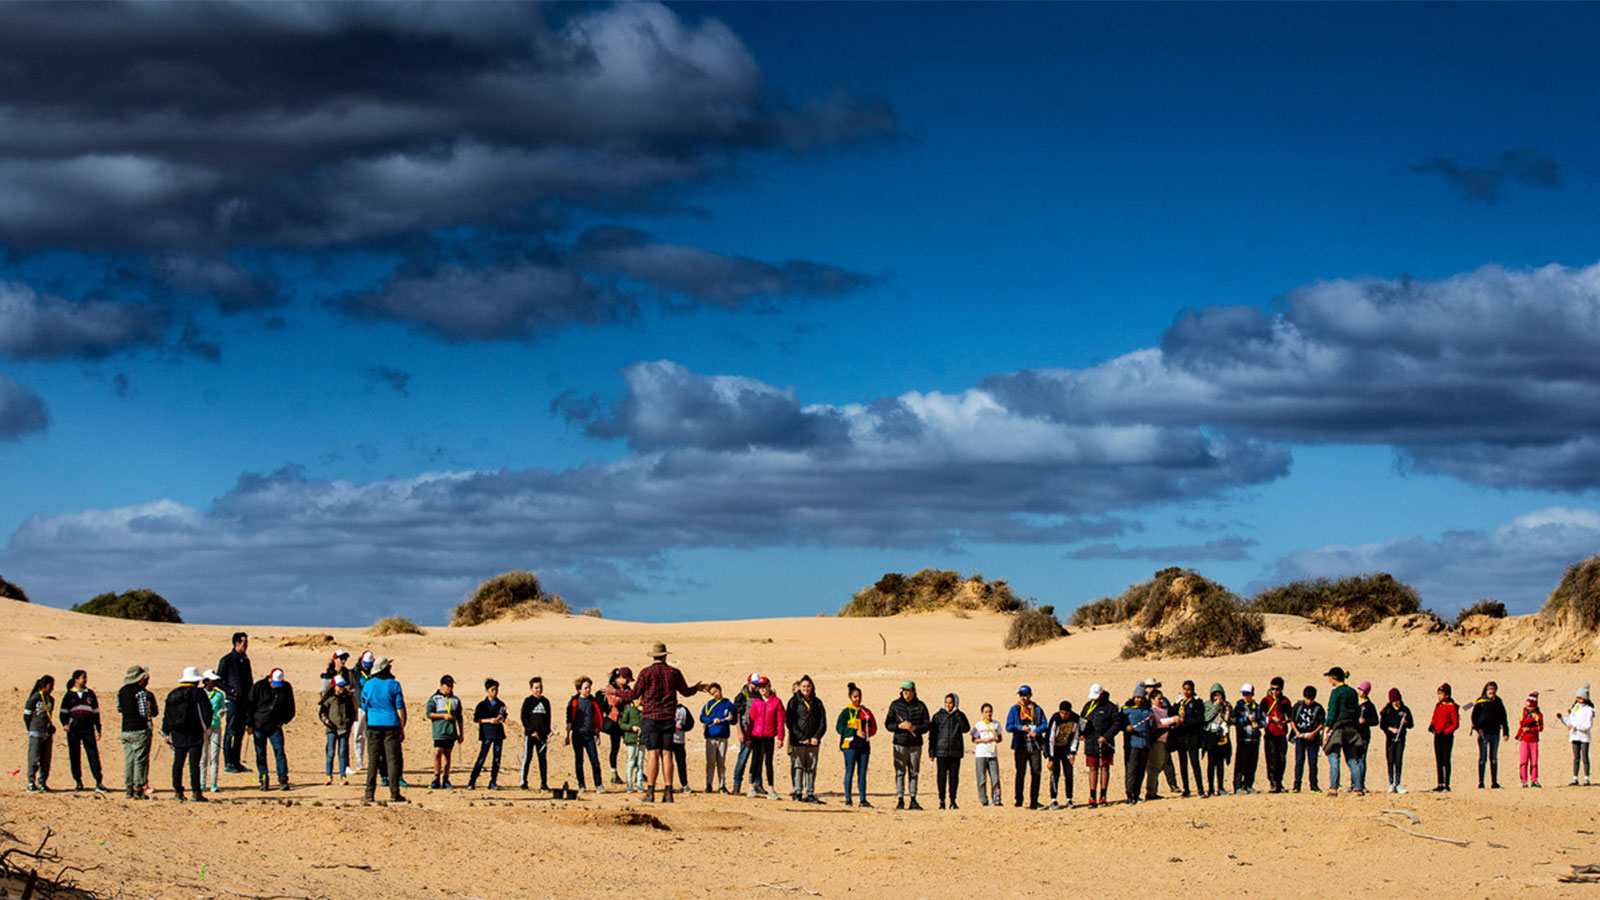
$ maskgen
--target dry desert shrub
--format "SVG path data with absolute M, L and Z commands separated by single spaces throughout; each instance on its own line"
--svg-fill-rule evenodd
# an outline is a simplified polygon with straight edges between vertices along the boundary
M 450 627 L 474 626 L 506 617 L 524 618 L 543 613 L 569 614 L 571 610 L 560 596 L 544 592 L 538 576 L 534 573 L 523 570 L 516 570 L 495 576 L 481 583 L 469 598 L 453 610 Z
M 941 610 L 983 610 L 1008 613 L 1020 611 L 1026 605 L 1004 579 L 986 580 L 983 575 L 975 573 L 965 578 L 956 571 L 925 569 L 909 576 L 898 573 L 887 573 L 874 584 L 857 592 L 837 615 L 849 617 L 879 617 L 911 612 L 929 612 Z
M 1420 597 L 1415 589 L 1386 572 L 1343 577 L 1337 580 L 1322 577 L 1299 580 L 1263 590 L 1253 598 L 1250 608 L 1257 612 L 1301 616 L 1343 633 L 1364 631 L 1386 618 L 1417 613 L 1421 610 Z
M 1020 649 L 1042 644 L 1066 635 L 1067 632 L 1054 613 L 1054 607 L 1049 605 L 1037 607 L 1027 606 L 1014 613 L 1004 640 L 1005 649 Z
M 396 616 L 381 618 L 368 629 L 369 634 L 376 637 L 382 637 L 400 635 L 421 635 L 425 632 L 415 623 L 407 618 Z
M 1584 632 L 1594 631 L 1600 624 L 1600 555 L 1595 555 L 1573 564 L 1567 568 L 1561 580 L 1549 596 L 1541 611 L 1541 617 L 1570 625 Z
M 1507 615 L 1507 609 L 1504 603 L 1491 598 L 1483 598 L 1459 611 L 1453 626 L 1458 630 L 1468 618 L 1477 615 L 1485 616 L 1494 619 L 1504 619 Z
M 0 576 L 0 598 L 9 599 L 25 602 L 29 602 L 29 599 L 24 590 L 18 585 L 7 580 L 2 576 Z
M 1117 598 L 1104 598 L 1080 608 L 1073 621 L 1078 624 L 1131 624 L 1134 629 L 1122 651 L 1123 658 L 1179 657 L 1210 657 L 1253 652 L 1265 647 L 1263 616 L 1246 608 L 1243 599 L 1223 586 L 1191 570 L 1173 567 L 1157 571 L 1151 581 L 1132 585 Z

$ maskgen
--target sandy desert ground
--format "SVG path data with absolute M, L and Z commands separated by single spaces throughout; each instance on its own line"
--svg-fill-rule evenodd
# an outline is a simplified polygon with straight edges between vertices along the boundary
M 294 791 L 263 793 L 228 775 L 211 805 L 178 804 L 163 787 L 154 802 L 131 803 L 117 793 L 24 794 L 25 733 L 15 714 L 0 735 L 0 820 L 23 841 L 38 841 L 47 826 L 66 861 L 90 869 L 80 883 L 117 897 L 521 897 L 649 894 L 662 897 L 741 896 L 1181 895 L 1189 892 L 1326 896 L 1591 896 L 1600 886 L 1557 883 L 1576 864 L 1600 861 L 1600 788 L 1565 788 L 1570 757 L 1564 731 L 1553 719 L 1579 683 L 1599 680 L 1586 664 L 1480 663 L 1473 648 L 1442 640 L 1403 643 L 1392 634 L 1342 635 L 1293 618 L 1269 617 L 1269 650 L 1218 660 L 1127 662 L 1116 659 L 1126 632 L 1112 627 L 1087 631 L 1023 652 L 1002 650 L 1005 617 L 975 614 L 869 619 L 804 618 L 653 625 L 577 617 L 547 617 L 375 641 L 356 629 L 254 628 L 251 655 L 258 675 L 281 665 L 299 690 L 301 716 L 287 729 Z M 286 637 L 324 631 L 344 647 L 392 656 L 414 712 L 446 671 L 473 701 L 484 676 L 500 678 L 514 710 L 530 674 L 541 674 L 563 700 L 575 674 L 602 677 L 612 665 L 643 666 L 650 641 L 664 639 L 689 678 L 735 684 L 749 671 L 768 673 L 780 685 L 809 672 L 831 710 L 837 710 L 847 680 L 857 681 L 881 717 L 902 678 L 915 678 L 930 705 L 954 690 L 971 716 L 985 700 L 1004 712 L 1022 682 L 1050 709 L 1063 697 L 1078 702 L 1095 680 L 1122 698 L 1139 678 L 1222 680 L 1233 697 L 1240 683 L 1284 675 L 1295 694 L 1335 663 L 1374 683 L 1376 696 L 1397 685 L 1425 721 L 1437 682 L 1448 679 L 1468 699 L 1485 679 L 1498 679 L 1512 708 L 1530 690 L 1541 690 L 1550 720 L 1543 790 L 1518 790 L 1514 747 L 1501 748 L 1503 791 L 1475 790 L 1475 746 L 1458 738 L 1454 794 L 1293 795 L 1164 800 L 1131 808 L 1042 812 L 977 805 L 970 762 L 963 768 L 960 811 L 895 812 L 889 743 L 882 739 L 869 777 L 876 810 L 846 809 L 840 801 L 841 757 L 832 746 L 822 754 L 823 807 L 695 793 L 668 807 L 618 793 L 561 803 L 518 790 L 433 792 L 412 786 L 410 806 L 363 806 L 359 787 L 322 787 L 322 728 L 309 711 L 328 650 L 279 647 Z M 229 627 L 133 624 L 7 601 L 0 643 L 0 686 L 17 714 L 35 676 L 85 668 L 108 707 L 129 662 L 152 668 L 152 689 L 163 698 L 185 665 L 213 666 L 228 647 Z M 1432 744 L 1420 728 L 1407 749 L 1408 786 L 1432 787 Z M 1421 819 L 1415 830 L 1471 842 L 1466 848 L 1409 836 L 1386 824 L 1385 808 L 1409 809 Z M 422 730 L 414 723 L 408 747 L 409 781 L 425 785 Z M 121 758 L 111 721 L 103 747 L 109 784 L 120 786 Z M 70 788 L 64 738 L 58 735 L 52 786 Z M 564 750 L 553 755 L 555 783 L 572 778 L 572 759 Z M 152 783 L 168 785 L 164 752 L 153 763 Z M 934 798 L 931 765 L 921 788 L 925 804 Z M 1372 784 L 1384 784 L 1380 753 L 1373 758 Z M 690 760 L 702 758 L 699 732 L 691 736 Z M 1002 779 L 1009 785 L 1011 762 L 1002 754 Z

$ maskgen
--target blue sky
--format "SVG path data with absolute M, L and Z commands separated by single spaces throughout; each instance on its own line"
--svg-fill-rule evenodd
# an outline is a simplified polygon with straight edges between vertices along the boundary
M 1245 593 L 1287 578 L 1392 570 L 1444 613 L 1485 595 L 1531 611 L 1569 563 L 1596 552 L 1600 307 L 1595 220 L 1600 114 L 1588 41 L 1600 14 L 1582 5 L 735 4 L 654 6 L 269 6 L 176 4 L 29 10 L 0 42 L 13 67 L 0 81 L 0 399 L 0 573 L 55 606 L 134 586 L 161 590 L 192 620 L 358 624 L 395 611 L 435 623 L 480 578 L 514 566 L 540 570 L 550 589 L 619 618 L 676 619 L 830 611 L 884 572 L 937 566 L 1008 578 L 1023 593 L 1067 609 L 1174 565 L 1193 566 Z M 67 46 L 92 49 L 98 64 L 62 77 Z

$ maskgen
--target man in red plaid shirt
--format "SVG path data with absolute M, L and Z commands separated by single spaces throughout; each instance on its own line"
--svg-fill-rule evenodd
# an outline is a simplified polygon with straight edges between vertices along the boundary
M 655 662 L 640 673 L 632 692 L 639 701 L 644 720 L 641 730 L 641 738 L 646 750 L 646 772 L 648 787 L 644 800 L 654 803 L 658 769 L 664 764 L 666 774 L 663 802 L 673 802 L 674 760 L 671 753 L 679 695 L 694 695 L 706 689 L 705 683 L 687 684 L 681 671 L 666 663 L 667 650 L 664 643 L 657 641 L 652 648 L 651 655 Z

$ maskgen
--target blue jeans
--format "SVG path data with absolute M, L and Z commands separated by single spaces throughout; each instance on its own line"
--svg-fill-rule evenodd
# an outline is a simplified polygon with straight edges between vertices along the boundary
M 349 767 L 349 732 L 330 732 L 326 734 L 325 756 L 326 760 L 326 776 L 332 778 L 335 773 L 335 763 L 337 758 L 338 767 L 337 772 L 342 775 Z
M 1351 773 L 1351 789 L 1357 791 L 1366 791 L 1365 781 L 1367 768 L 1367 748 L 1371 744 L 1355 749 L 1347 749 L 1346 754 L 1346 761 Z
M 1478 782 L 1480 788 L 1484 786 L 1484 779 L 1486 764 L 1489 771 L 1491 784 L 1498 785 L 1498 746 L 1501 736 L 1498 731 L 1480 732 L 1477 736 L 1477 740 L 1479 752 L 1478 767 Z
M 576 734 L 572 735 L 572 744 L 575 756 L 576 770 L 576 777 L 580 789 L 586 789 L 584 762 L 586 754 L 591 764 L 596 790 L 602 789 L 604 786 L 595 735 Z
M 868 763 L 870 759 L 870 750 L 843 749 L 845 768 L 843 787 L 847 802 L 852 798 L 851 790 L 852 774 L 857 779 L 857 791 L 860 797 L 865 799 L 867 795 L 866 786 Z
M 734 771 L 734 790 L 737 791 L 742 786 L 746 769 L 751 753 L 751 746 L 748 740 L 740 744 Z
M 288 782 L 288 765 L 284 745 L 283 730 L 279 728 L 269 735 L 262 735 L 259 731 L 253 732 L 256 755 L 258 777 L 264 779 L 268 776 L 267 757 L 267 749 L 269 742 L 275 757 L 277 775 L 280 785 Z

